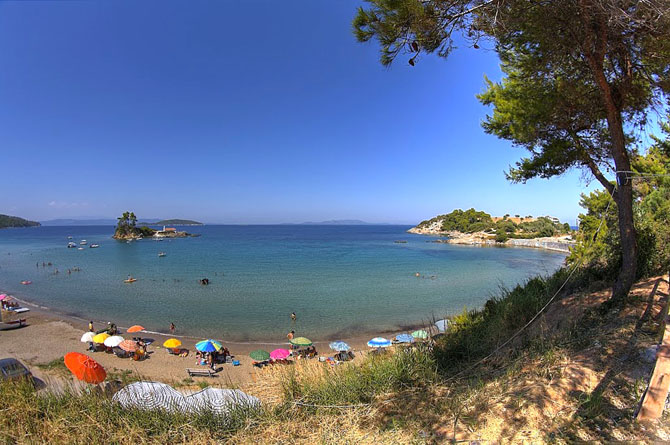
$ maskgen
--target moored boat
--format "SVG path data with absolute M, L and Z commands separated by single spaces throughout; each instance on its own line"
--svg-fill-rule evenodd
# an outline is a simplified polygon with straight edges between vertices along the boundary
M 158 256 L 161 257 L 165 257 L 166 255 L 166 253 L 164 252 L 159 252 Z
M 0 322 L 0 330 L 6 330 L 15 329 L 21 327 L 26 326 L 26 319 L 19 319 L 21 320 L 17 320 L 9 322 Z
M 85 245 L 87 244 L 87 240 L 81 240 L 79 244 L 81 245 Z
M 97 248 L 100 246 L 97 244 L 92 244 L 88 247 L 93 248 Z

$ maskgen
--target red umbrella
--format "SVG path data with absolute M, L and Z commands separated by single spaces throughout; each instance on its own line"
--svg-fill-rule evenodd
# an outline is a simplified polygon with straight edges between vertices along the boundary
M 139 325 L 134 325 L 130 327 L 127 330 L 128 333 L 132 333 L 139 332 L 145 330 L 145 329 L 143 326 Z
M 79 379 L 92 384 L 97 384 L 102 382 L 106 377 L 106 373 L 103 367 L 87 355 L 76 352 L 70 352 L 65 355 L 64 360 L 66 367 Z
M 127 352 L 133 352 L 137 350 L 137 344 L 135 341 L 129 340 L 125 340 L 119 344 L 118 347 Z

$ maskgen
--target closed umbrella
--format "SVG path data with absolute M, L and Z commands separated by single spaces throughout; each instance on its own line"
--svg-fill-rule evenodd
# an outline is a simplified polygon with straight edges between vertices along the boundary
M 111 336 L 104 340 L 103 344 L 108 347 L 117 347 L 120 343 L 124 341 L 124 338 L 120 336 Z
M 101 383 L 106 377 L 106 372 L 103 367 L 87 355 L 75 352 L 69 352 L 64 357 L 64 362 L 67 368 L 80 380 L 93 384 Z
M 380 337 L 377 337 L 372 339 L 366 344 L 370 347 L 379 348 L 381 348 L 390 347 L 392 343 L 391 341 L 385 338 Z
M 254 360 L 259 361 L 265 361 L 270 359 L 270 353 L 264 350 L 255 350 L 251 352 L 250 352 L 249 356 Z
M 281 348 L 273 350 L 270 354 L 270 358 L 274 360 L 281 360 L 285 359 L 290 356 L 290 351 L 286 349 L 282 349 Z
M 351 348 L 346 342 L 340 341 L 334 341 L 329 344 L 330 349 L 340 352 L 346 352 L 350 350 Z
M 177 339 L 172 338 L 167 340 L 163 343 L 163 347 L 171 349 L 180 347 L 182 343 L 181 341 Z
M 110 335 L 106 333 L 103 332 L 94 336 L 92 340 L 94 343 L 103 344 L 106 339 L 110 337 Z
M 138 348 L 137 344 L 135 341 L 129 340 L 124 340 L 120 343 L 119 343 L 118 347 L 127 352 L 135 352 Z
M 307 338 L 303 337 L 299 337 L 289 340 L 290 345 L 291 344 L 296 346 L 305 347 L 310 346 L 314 343 L 313 342 Z
M 143 326 L 139 325 L 134 325 L 130 327 L 127 330 L 128 333 L 134 333 L 142 331 L 146 330 L 145 329 Z
M 400 342 L 401 343 L 413 343 L 414 341 L 414 337 L 411 335 L 403 333 L 396 336 L 396 341 Z
M 86 343 L 93 342 L 93 339 L 95 335 L 93 332 L 87 332 L 83 334 L 80 341 Z
M 214 340 L 209 339 L 196 343 L 195 347 L 198 351 L 205 352 L 212 352 L 219 351 L 222 347 L 221 343 L 218 342 Z
M 428 338 L 428 333 L 424 330 L 417 330 L 411 333 L 412 337 L 420 339 L 424 339 Z

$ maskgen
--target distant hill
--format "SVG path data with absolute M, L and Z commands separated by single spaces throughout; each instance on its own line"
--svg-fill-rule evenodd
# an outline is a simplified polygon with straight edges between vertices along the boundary
M 0 228 L 26 227 L 33 227 L 42 225 L 39 222 L 27 220 L 19 217 L 0 214 Z
M 330 221 L 312 222 L 308 222 L 298 223 L 298 225 L 380 225 L 375 223 L 370 223 L 360 220 L 328 220 Z
M 175 226 L 184 225 L 205 225 L 202 223 L 197 221 L 184 219 L 164 219 L 166 220 L 161 220 L 154 222 L 143 222 L 137 223 L 138 226 L 145 225 L 160 225 L 160 226 L 164 225 L 168 226 L 169 225 Z
M 118 224 L 116 219 L 109 219 L 101 218 L 99 219 L 56 219 L 44 221 L 40 222 L 45 226 L 79 226 L 114 225 Z

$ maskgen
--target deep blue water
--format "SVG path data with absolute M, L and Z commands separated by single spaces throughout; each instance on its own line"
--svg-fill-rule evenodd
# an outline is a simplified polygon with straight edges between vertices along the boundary
M 177 325 L 178 333 L 232 340 L 283 339 L 292 326 L 289 315 L 294 310 L 299 318 L 294 327 L 298 333 L 315 339 L 392 329 L 482 305 L 500 285 L 512 286 L 533 275 L 551 273 L 563 263 L 564 254 L 536 249 L 461 246 L 431 243 L 434 238 L 406 233 L 408 226 L 219 226 L 184 227 L 188 232 L 201 233 L 202 237 L 156 241 L 149 239 L 128 243 L 112 240 L 113 226 L 46 227 L 0 230 L 0 289 L 62 312 L 96 320 L 111 320 L 122 326 L 141 324 L 151 330 L 166 331 L 171 321 Z M 67 249 L 68 235 L 101 245 L 99 249 Z M 131 285 L 122 282 L 130 273 L 139 280 Z M 210 278 L 210 286 L 201 286 L 197 281 L 204 277 Z M 34 283 L 26 287 L 19 283 L 31 279 Z M 75 266 L 81 268 L 80 272 L 66 273 Z M 42 262 L 52 262 L 53 266 L 42 267 Z M 167 252 L 167 256 L 158 258 L 159 251 Z M 407 244 L 393 243 L 405 239 Z

